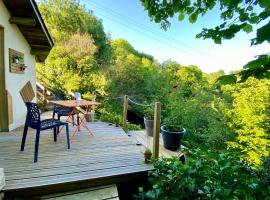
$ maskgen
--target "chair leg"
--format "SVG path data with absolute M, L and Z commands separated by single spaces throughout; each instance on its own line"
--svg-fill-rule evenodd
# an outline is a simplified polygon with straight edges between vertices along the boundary
M 67 123 L 66 126 L 66 133 L 67 141 L 68 149 L 70 149 L 70 144 L 69 131 L 69 127 Z
M 35 148 L 34 157 L 34 162 L 37 162 L 38 158 L 38 153 L 39 145 L 40 133 L 40 129 L 37 129 L 36 134 Z
M 28 125 L 25 124 L 24 129 L 23 135 L 21 143 L 21 147 L 20 151 L 24 151 L 24 148 L 27 134 L 28 130 Z
M 75 124 L 74 119 L 74 115 L 72 115 L 72 120 L 73 128 Z
M 54 109 L 52 118 L 54 119 L 55 117 L 55 111 Z
M 57 133 L 58 127 L 54 127 L 53 130 L 54 138 L 54 142 L 58 141 L 57 140 Z
M 59 125 L 57 128 L 57 136 L 59 133 Z M 58 119 L 59 121 L 61 116 L 59 115 L 58 115 Z

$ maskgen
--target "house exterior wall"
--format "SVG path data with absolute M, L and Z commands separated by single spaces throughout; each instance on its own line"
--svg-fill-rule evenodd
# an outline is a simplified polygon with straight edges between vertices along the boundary
M 29 81 L 30 81 L 32 85 L 35 92 L 36 84 L 36 71 L 35 67 L 36 61 L 34 56 L 30 54 L 30 47 L 26 40 L 18 28 L 17 25 L 9 23 L 10 16 L 9 12 L 4 5 L 2 0 L 0 0 L 0 26 L 4 27 L 4 31 L 5 39 L 4 37 L 5 53 L 5 75 L 6 89 L 12 97 L 13 122 L 13 123 L 9 125 L 9 130 L 12 130 L 24 124 L 26 113 L 26 107 L 21 96 L 19 92 L 24 85 Z M 9 47 L 24 54 L 24 62 L 27 67 L 24 74 L 18 74 L 9 72 Z M 36 101 L 36 98 L 33 100 Z

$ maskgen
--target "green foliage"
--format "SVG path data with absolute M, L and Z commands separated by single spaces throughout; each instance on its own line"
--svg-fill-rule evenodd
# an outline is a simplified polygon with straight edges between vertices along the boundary
M 216 43 L 220 44 L 222 39 L 230 39 L 234 37 L 236 33 L 242 30 L 248 33 L 253 32 L 253 24 L 257 24 L 265 22 L 270 15 L 269 3 L 266 3 L 267 0 L 251 1 L 253 0 L 240 0 L 236 1 L 226 0 L 221 1 L 211 0 L 203 1 L 199 0 L 193 1 L 164 1 L 162 2 L 158 0 L 141 0 L 142 4 L 147 11 L 150 18 L 157 23 L 161 24 L 162 28 L 167 29 L 170 25 L 169 18 L 173 17 L 174 15 L 178 15 L 178 18 L 181 22 L 187 14 L 190 23 L 195 23 L 199 15 L 202 16 L 214 8 L 219 2 L 220 18 L 223 21 L 222 24 L 211 29 L 204 28 L 201 33 L 196 36 L 199 38 L 209 38 L 213 39 Z M 254 39 L 253 43 L 257 44 L 261 43 L 265 41 L 270 41 L 269 30 L 270 25 L 269 23 L 257 30 L 257 38 Z
M 106 35 L 103 29 L 102 22 L 95 17 L 92 12 L 88 11 L 85 7 L 81 6 L 77 0 L 49 0 L 47 1 L 42 1 L 39 5 L 39 9 L 46 24 L 56 44 L 69 39 L 71 34 L 78 32 L 85 34 L 90 34 L 93 39 L 94 39 L 97 50 L 94 54 L 95 59 L 98 65 L 103 66 L 107 66 L 111 61 L 111 49 L 109 44 L 109 40 Z
M 51 51 L 47 59 L 45 64 L 37 64 L 37 79 L 47 86 L 51 90 L 58 94 L 67 95 L 67 91 L 75 92 L 80 91 L 83 95 L 90 92 L 97 91 L 101 94 L 105 94 L 108 86 L 108 82 L 106 78 L 105 79 L 105 74 L 100 71 L 96 62 L 94 55 L 96 51 L 96 47 L 92 38 L 91 35 L 87 34 L 77 33 L 70 35 L 69 39 L 59 42 L 55 46 Z
M 228 125 L 235 134 L 236 138 L 232 141 L 228 142 L 229 148 L 234 149 L 244 155 L 244 159 L 247 163 L 256 167 L 260 165 L 264 157 L 268 156 L 269 152 L 270 143 L 269 138 L 269 112 L 270 90 L 270 80 L 258 80 L 253 78 L 249 78 L 246 82 L 234 85 L 227 85 L 222 87 L 222 92 L 230 97 L 231 104 L 230 102 L 231 108 L 225 107 L 224 112 L 228 119 L 227 122 Z
M 147 107 L 143 110 L 144 116 L 146 119 L 154 119 L 154 108 L 152 107 Z
M 235 84 L 237 81 L 237 77 L 233 74 L 229 74 L 231 75 L 226 75 L 220 76 L 217 80 L 217 82 L 221 83 L 222 85 L 231 84 Z
M 173 199 L 265 199 L 269 197 L 270 193 L 269 185 L 265 184 L 252 170 L 252 169 L 243 163 L 236 157 L 232 154 L 220 152 L 219 153 L 210 151 L 205 152 L 197 150 L 187 152 L 188 164 L 182 164 L 177 157 L 169 158 L 162 158 L 154 162 L 154 171 L 151 172 L 149 179 L 150 187 L 146 190 L 142 188 L 139 188 L 139 194 L 136 198 L 140 199 L 170 200 Z
M 38 101 L 37 104 L 38 107 L 41 113 L 48 111 L 47 107 L 47 103 L 46 100 L 42 99 Z
M 196 35 L 197 38 L 212 39 L 217 44 L 221 44 L 223 39 L 232 39 L 238 32 L 242 31 L 249 33 L 253 31 L 253 25 L 257 25 L 261 24 L 264 25 L 257 29 L 256 37 L 251 40 L 251 45 L 256 45 L 261 44 L 264 42 L 270 42 L 270 20 L 269 22 L 270 12 L 269 0 L 260 0 L 256 1 L 250 0 L 235 0 L 237 1 L 227 0 L 217 1 L 217 0 L 173 1 L 145 0 L 141 0 L 142 4 L 147 11 L 150 18 L 157 23 L 160 23 L 162 28 L 167 29 L 170 25 L 169 19 L 175 15 L 178 15 L 178 18 L 181 22 L 187 15 L 190 23 L 195 23 L 199 15 L 202 16 L 211 10 L 216 6 L 219 6 L 220 14 L 221 24 L 213 28 L 204 28 L 200 33 Z M 249 67 L 249 64 L 244 67 L 248 69 L 240 73 L 242 80 L 246 80 L 250 76 L 261 77 L 265 77 L 269 78 L 270 63 L 268 58 L 268 62 L 262 65 L 259 64 L 254 67 Z M 235 81 L 235 77 L 231 75 L 226 77 L 222 78 L 221 82 L 225 81 L 226 83 Z M 261 62 L 261 55 L 257 60 Z
M 206 88 L 195 88 L 191 91 L 192 95 L 187 98 L 183 92 L 186 88 L 181 88 L 171 94 L 168 98 L 168 105 L 166 108 L 164 115 L 164 124 L 172 126 L 180 126 L 186 128 L 187 132 L 184 137 L 184 143 L 189 146 L 194 146 L 199 147 L 203 149 L 222 149 L 226 147 L 226 141 L 232 138 L 232 134 L 228 129 L 224 121 L 226 116 L 221 112 L 219 104 L 223 101 L 215 91 L 213 92 Z
M 142 130 L 142 127 L 139 125 L 134 124 L 129 122 L 128 122 L 127 121 L 125 130 L 126 132 L 131 131 Z

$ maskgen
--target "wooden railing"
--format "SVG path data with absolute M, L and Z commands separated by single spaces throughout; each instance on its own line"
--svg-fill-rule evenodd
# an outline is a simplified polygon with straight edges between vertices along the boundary
M 161 103 L 159 102 L 155 102 L 154 107 L 154 121 L 153 138 L 153 146 L 152 148 L 153 156 L 156 160 L 159 156 L 159 146 L 160 130 L 161 112 Z M 123 128 L 126 129 L 127 120 L 127 116 L 128 104 L 129 100 L 128 95 L 125 95 L 124 98 L 123 108 L 122 125 Z M 136 104 L 138 105 L 147 106 L 152 106 L 150 105 Z

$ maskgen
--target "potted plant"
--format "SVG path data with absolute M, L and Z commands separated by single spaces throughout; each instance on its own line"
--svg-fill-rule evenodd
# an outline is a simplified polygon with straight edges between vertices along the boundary
M 14 55 L 13 58 L 13 63 L 18 64 L 19 64 L 20 60 L 22 60 L 22 57 L 17 55 Z
M 147 135 L 149 136 L 153 136 L 154 119 L 154 112 L 153 108 L 149 107 L 145 109 L 144 112 L 144 121 L 146 132 Z
M 148 148 L 146 148 L 144 152 L 144 159 L 145 163 L 150 163 L 152 157 L 152 153 L 150 149 Z
M 118 115 L 116 115 L 114 119 L 115 125 L 115 127 L 119 127 L 120 121 L 121 121 L 121 117 Z
M 181 144 L 181 141 L 183 137 L 186 132 L 185 128 L 184 128 L 179 124 L 181 124 L 179 119 L 177 116 L 172 118 L 168 117 L 167 118 L 164 123 L 164 125 L 162 125 L 160 130 L 162 135 L 164 146 L 167 149 L 172 151 L 176 151 L 180 148 Z

